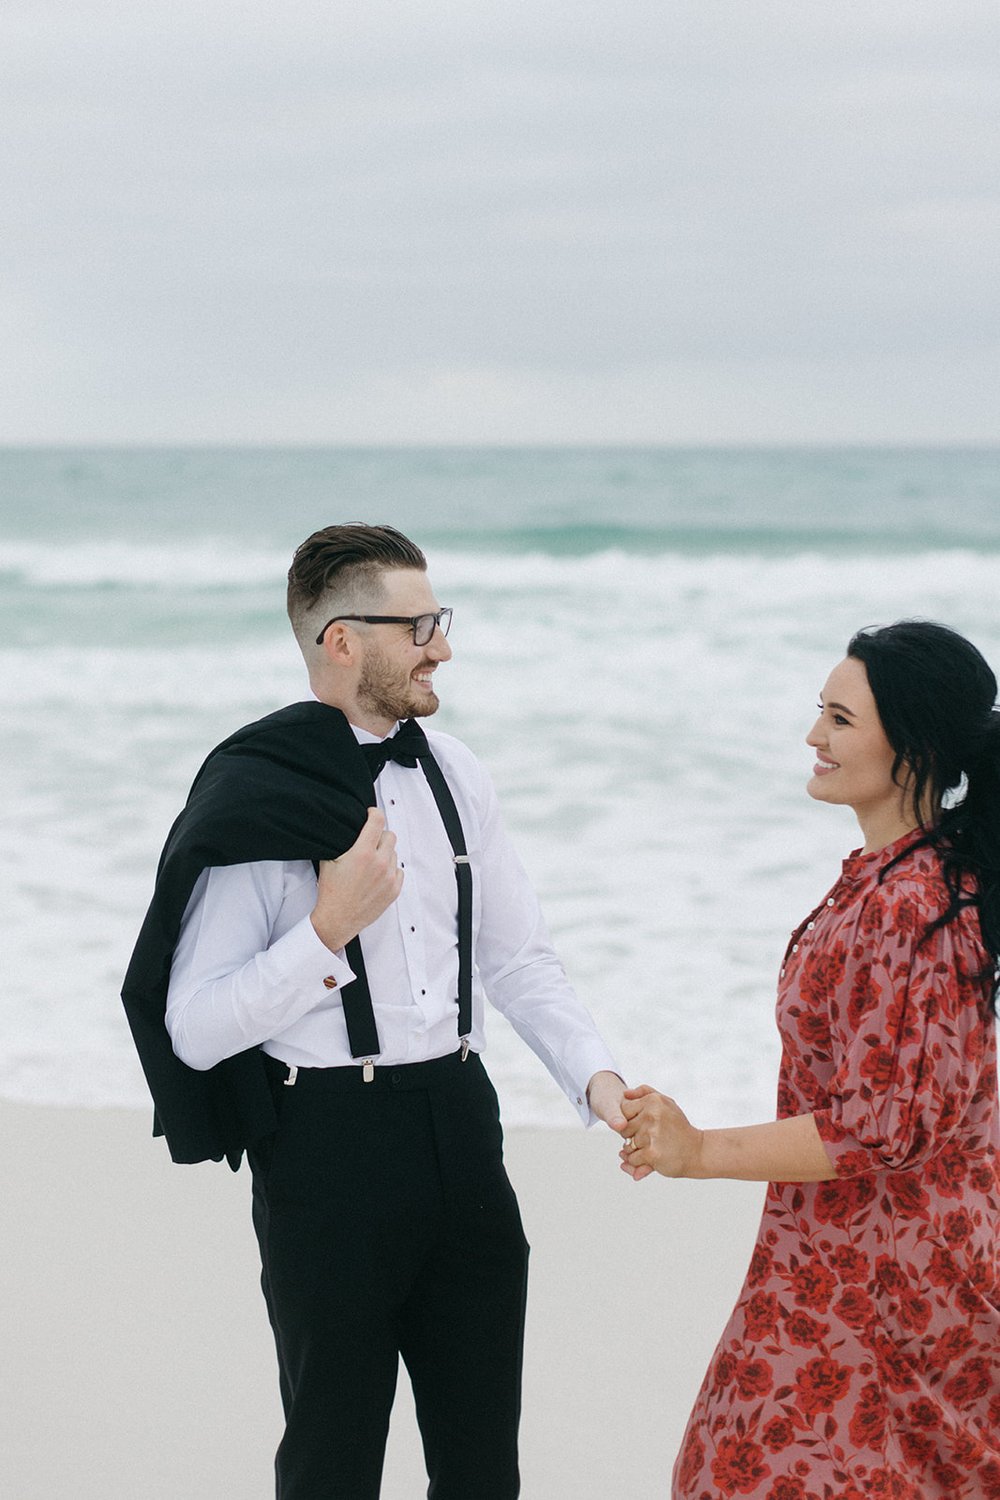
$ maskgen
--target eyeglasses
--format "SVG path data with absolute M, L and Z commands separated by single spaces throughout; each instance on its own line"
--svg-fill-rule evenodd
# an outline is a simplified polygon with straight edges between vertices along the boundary
M 332 617 L 324 626 L 316 638 L 316 644 L 321 645 L 329 626 L 338 621 L 359 621 L 371 624 L 376 623 L 408 624 L 412 631 L 414 645 L 419 647 L 428 644 L 434 635 L 435 629 L 439 627 L 445 637 L 449 633 L 453 612 L 452 608 L 443 608 L 435 613 L 426 613 L 410 617 L 375 615 L 358 615 L 354 614 Z

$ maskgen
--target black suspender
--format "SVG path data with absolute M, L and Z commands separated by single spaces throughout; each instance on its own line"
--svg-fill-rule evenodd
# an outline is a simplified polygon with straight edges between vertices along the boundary
M 420 758 L 420 763 L 429 784 L 452 847 L 457 885 L 459 946 L 458 1008 L 458 1033 L 466 1051 L 472 1027 L 472 931 L 473 879 L 461 822 L 453 796 L 440 767 L 428 749 L 428 753 Z
M 373 1009 L 360 938 L 356 936 L 345 946 L 345 954 L 355 976 L 354 981 L 341 990 L 341 998 L 352 1057 L 372 1058 L 380 1052 L 380 1044 Z
M 472 941 L 473 885 L 472 873 L 460 818 L 453 795 L 445 777 L 424 738 L 425 747 L 418 752 L 419 762 L 429 785 L 452 848 L 457 885 L 459 966 L 458 985 L 458 1034 L 464 1058 L 467 1053 L 472 1024 Z M 360 938 L 355 936 L 346 946 L 345 953 L 356 979 L 344 988 L 341 996 L 352 1057 L 373 1060 L 381 1050 Z

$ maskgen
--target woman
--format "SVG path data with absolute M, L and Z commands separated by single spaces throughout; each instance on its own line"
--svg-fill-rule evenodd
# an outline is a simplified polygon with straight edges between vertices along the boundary
M 1000 1328 L 998 1147 L 1000 1143 L 994 1015 L 1000 942 L 1000 723 L 995 676 L 974 646 L 941 625 L 908 621 L 856 635 L 824 687 L 818 720 L 807 739 L 817 754 L 809 795 L 854 809 L 865 840 L 829 893 L 792 936 L 779 979 L 778 1019 L 783 1045 L 777 1121 L 733 1130 L 696 1130 L 673 1101 L 644 1086 L 626 1095 L 629 1137 L 621 1158 L 629 1174 L 768 1180 L 764 1214 L 746 1282 L 699 1393 L 674 1471 L 673 1500 L 708 1500 L 735 1495 L 771 1500 L 997 1500 L 1000 1495 Z

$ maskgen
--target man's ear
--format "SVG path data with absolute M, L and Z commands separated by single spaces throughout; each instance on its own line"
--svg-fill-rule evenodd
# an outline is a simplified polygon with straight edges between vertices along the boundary
M 345 622 L 337 621 L 330 625 L 325 633 L 321 649 L 331 664 L 339 668 L 351 667 L 358 661 L 360 654 L 360 638 L 358 633 L 350 628 Z

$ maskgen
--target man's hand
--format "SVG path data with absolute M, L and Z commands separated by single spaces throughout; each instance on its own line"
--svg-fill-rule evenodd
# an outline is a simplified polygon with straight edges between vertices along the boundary
M 622 1108 L 622 1101 L 625 1091 L 625 1083 L 618 1075 L 610 1071 L 601 1071 L 592 1076 L 587 1088 L 587 1100 L 593 1112 L 613 1130 L 620 1134 L 624 1134 L 627 1124 Z
M 341 950 L 351 939 L 377 919 L 398 896 L 403 883 L 403 873 L 396 864 L 396 835 L 387 830 L 383 813 L 376 808 L 369 808 L 366 822 L 354 845 L 337 859 L 320 861 L 316 904 L 311 914 L 312 924 L 326 947 L 335 952 Z

